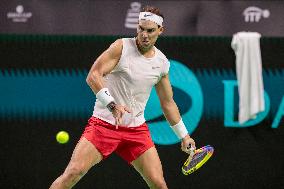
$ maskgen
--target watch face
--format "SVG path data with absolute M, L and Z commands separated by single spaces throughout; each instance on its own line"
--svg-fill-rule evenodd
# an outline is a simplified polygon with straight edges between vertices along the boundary
M 114 102 L 110 102 L 107 106 L 108 110 L 112 112 L 116 105 Z

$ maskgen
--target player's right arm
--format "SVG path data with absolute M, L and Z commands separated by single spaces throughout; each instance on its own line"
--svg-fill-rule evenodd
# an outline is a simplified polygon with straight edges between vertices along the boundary
M 96 60 L 92 66 L 87 76 L 86 81 L 87 83 L 95 94 L 103 88 L 104 88 L 103 77 L 104 76 L 111 72 L 117 64 L 118 63 L 121 56 L 123 46 L 122 41 L 122 39 L 119 39 L 112 43 L 109 48 L 102 53 Z
M 120 59 L 122 52 L 123 44 L 122 39 L 118 39 L 105 51 L 98 57 L 92 66 L 87 76 L 86 81 L 92 90 L 96 95 L 97 99 L 99 99 L 101 103 L 109 109 L 112 113 L 115 119 L 116 125 L 120 125 L 122 122 L 122 115 L 126 112 L 130 112 L 129 108 L 126 107 L 122 105 L 116 105 L 115 101 L 104 84 L 104 80 L 103 77 L 112 71 L 118 63 Z

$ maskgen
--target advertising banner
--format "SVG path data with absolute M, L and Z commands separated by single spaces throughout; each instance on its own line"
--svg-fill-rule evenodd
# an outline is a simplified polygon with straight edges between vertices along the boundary
M 284 1 L 207 1 L 203 0 L 199 1 L 134 1 L 122 0 L 114 1 L 110 0 L 106 1 L 94 1 L 84 0 L 78 1 L 74 0 L 64 1 L 45 1 L 43 0 L 37 1 L 4 0 L 0 2 L 0 33 L 33 34 L 54 34 L 58 35 L 62 34 L 75 35 L 131 35 L 135 34 L 140 10 L 146 5 L 151 5 L 159 7 L 165 17 L 164 25 L 166 29 L 164 35 L 169 36 L 193 36 L 197 35 L 202 36 L 230 36 L 239 31 L 253 31 L 261 33 L 264 36 L 284 36 L 284 16 L 283 12 L 284 6 Z

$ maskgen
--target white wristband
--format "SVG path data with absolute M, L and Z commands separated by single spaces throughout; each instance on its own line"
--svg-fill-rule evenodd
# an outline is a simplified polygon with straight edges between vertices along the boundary
M 108 88 L 103 88 L 96 94 L 96 98 L 105 106 L 107 106 L 110 102 L 114 101 L 114 99 L 110 94 Z
M 185 137 L 188 133 L 187 129 L 186 129 L 185 125 L 182 120 L 182 119 L 175 125 L 170 127 L 172 128 L 172 129 L 175 133 L 179 139 L 181 139 Z

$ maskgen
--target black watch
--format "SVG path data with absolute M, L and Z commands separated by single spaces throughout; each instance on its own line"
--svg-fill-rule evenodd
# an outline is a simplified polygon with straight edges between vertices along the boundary
M 111 113 L 114 109 L 116 105 L 117 104 L 113 101 L 111 102 L 106 106 Z

